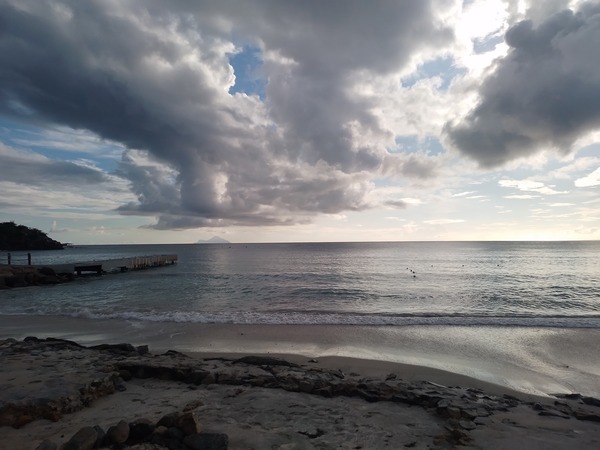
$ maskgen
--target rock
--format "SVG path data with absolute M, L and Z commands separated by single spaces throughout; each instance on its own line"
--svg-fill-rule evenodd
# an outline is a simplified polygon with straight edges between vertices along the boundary
M 460 419 L 459 424 L 462 429 L 468 430 L 472 430 L 476 428 L 476 424 L 473 422 L 471 421 L 461 420 Z
M 89 450 L 93 449 L 96 443 L 98 436 L 96 429 L 92 427 L 83 427 L 76 433 L 71 438 L 66 444 L 64 444 L 61 450 Z
M 294 431 L 298 433 L 306 436 L 310 438 L 310 439 L 314 439 L 321 436 L 325 434 L 325 431 L 321 429 L 316 427 L 309 423 L 298 422 L 294 426 Z
M 174 422 L 174 426 L 180 429 L 187 435 L 201 432 L 201 425 L 196 415 L 192 412 L 185 412 L 177 417 Z
M 581 398 L 582 402 L 588 405 L 599 407 L 600 407 L 600 399 L 592 397 L 586 396 L 585 396 Z
M 169 439 L 178 441 L 182 441 L 184 439 L 185 435 L 183 431 L 176 427 L 169 427 L 171 428 L 167 429 L 163 435 L 165 439 Z
M 284 360 L 271 357 L 263 356 L 246 356 L 233 361 L 235 363 L 242 363 L 252 365 L 266 365 L 275 366 L 296 367 L 300 367 L 298 364 L 292 363 Z
M 462 414 L 460 409 L 454 406 L 448 406 L 442 405 L 444 406 L 438 406 L 437 408 L 437 412 L 440 416 L 448 418 L 459 419 L 461 418 Z
M 201 380 L 201 383 L 205 385 L 210 384 L 215 384 L 217 381 L 217 379 L 214 373 L 210 372 L 209 372 L 203 376 Z
M 96 443 L 94 447 L 95 448 L 100 448 L 105 438 L 106 434 L 103 429 L 99 426 L 95 424 L 94 429 L 96 430 L 97 436 Z
M 203 401 L 198 399 L 190 402 L 185 405 L 183 409 L 183 412 L 186 412 L 191 411 L 198 408 L 199 407 L 204 405 L 204 403 Z
M 125 381 L 129 381 L 132 379 L 132 375 L 130 371 L 125 369 L 120 369 L 118 372 L 120 377 Z
M 155 431 L 154 429 L 153 434 L 159 435 L 163 435 L 168 429 L 166 426 L 162 425 L 158 426 L 156 426 Z
M 149 346 L 147 345 L 144 345 L 136 347 L 137 352 L 141 355 L 144 355 L 149 353 Z
M 162 417 L 157 423 L 157 428 L 160 427 L 164 427 L 168 428 L 173 427 L 176 419 L 178 418 L 179 414 L 178 412 L 172 412 Z
M 130 430 L 129 424 L 126 421 L 122 420 L 115 426 L 111 426 L 106 433 L 105 442 L 111 444 L 122 444 L 126 442 L 129 436 Z
M 149 443 L 142 443 L 138 444 L 135 444 L 131 446 L 127 446 L 127 450 L 165 450 L 165 446 Z
M 43 441 L 34 449 L 37 450 L 57 450 L 57 444 L 54 443 L 47 439 Z
M 229 439 L 227 434 L 219 433 L 197 433 L 186 436 L 183 441 L 186 446 L 193 450 L 228 450 Z
M 547 409 L 549 410 L 544 410 L 539 412 L 538 415 L 542 416 L 557 417 L 565 419 L 570 419 L 570 416 L 561 413 L 555 410 Z
M 56 276 L 56 274 L 55 270 L 49 267 L 42 267 L 38 269 L 38 272 L 43 275 L 50 276 Z
M 133 443 L 137 443 L 142 442 L 150 435 L 155 431 L 156 427 L 150 420 L 144 419 L 141 419 L 129 424 L 129 440 Z
M 573 400 L 578 400 L 582 398 L 582 395 L 578 393 L 560 394 L 550 394 L 558 398 L 563 398 Z
M 474 420 L 475 418 L 479 416 L 478 412 L 476 409 L 470 408 L 466 408 L 468 409 L 461 409 L 461 417 L 470 421 Z
M 116 354 L 126 355 L 134 353 L 138 353 L 136 349 L 133 345 L 126 343 L 119 344 L 102 344 L 89 347 L 91 349 L 105 351 Z
M 576 411 L 575 410 L 574 415 L 578 420 L 591 421 L 596 422 L 600 422 L 600 415 L 581 411 Z

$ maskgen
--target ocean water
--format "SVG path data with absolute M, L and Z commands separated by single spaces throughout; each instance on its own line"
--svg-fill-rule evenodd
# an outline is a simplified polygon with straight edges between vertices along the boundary
M 178 254 L 179 262 L 172 266 L 111 275 L 84 277 L 63 285 L 21 288 L 0 291 L 0 315 L 21 315 L 64 316 L 97 319 L 123 319 L 146 322 L 282 324 L 386 325 L 393 326 L 420 325 L 462 325 L 577 328 L 600 328 L 600 241 L 582 242 L 442 242 L 278 244 L 146 245 L 83 246 L 61 251 L 32 253 L 34 264 L 72 262 L 158 254 Z M 25 257 L 16 253 L 15 262 Z

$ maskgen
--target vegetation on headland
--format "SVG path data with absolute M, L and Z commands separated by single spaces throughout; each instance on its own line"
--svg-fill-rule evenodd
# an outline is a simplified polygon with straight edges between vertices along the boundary
M 18 225 L 11 221 L 0 223 L 0 250 L 9 251 L 47 250 L 62 249 L 64 248 L 63 244 L 49 237 L 43 232 L 38 229 L 32 228 L 22 225 Z

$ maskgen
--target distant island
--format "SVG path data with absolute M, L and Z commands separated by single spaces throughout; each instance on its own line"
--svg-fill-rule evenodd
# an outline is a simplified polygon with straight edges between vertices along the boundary
M 230 241 L 229 241 L 218 236 L 215 236 L 208 240 L 200 240 L 195 243 L 199 244 L 230 244 Z
M 18 225 L 11 221 L 0 223 L 0 250 L 9 251 L 47 250 L 56 250 L 65 248 L 63 244 L 49 237 L 43 232 L 37 229 L 28 227 L 23 225 Z

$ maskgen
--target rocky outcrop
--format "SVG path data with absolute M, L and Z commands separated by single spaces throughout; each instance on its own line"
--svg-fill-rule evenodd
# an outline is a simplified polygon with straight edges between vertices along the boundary
M 380 378 L 370 378 L 351 373 L 311 366 L 304 366 L 269 357 L 251 357 L 234 360 L 220 359 L 195 359 L 172 350 L 160 355 L 152 355 L 146 346 L 135 347 L 128 344 L 103 345 L 89 348 L 64 340 L 27 338 L 23 342 L 12 339 L 0 341 L 0 355 L 4 363 L 0 368 L 3 393 L 0 403 L 0 425 L 20 426 L 40 418 L 59 420 L 62 415 L 82 408 L 103 396 L 127 389 L 127 380 L 134 378 L 168 380 L 189 384 L 190 389 L 210 388 L 215 385 L 237 386 L 241 389 L 277 389 L 326 397 L 354 397 L 370 402 L 393 402 L 423 408 L 433 419 L 444 422 L 446 432 L 438 437 L 442 445 L 467 444 L 470 440 L 470 433 L 475 431 L 491 417 L 518 408 L 527 408 L 531 413 L 557 420 L 580 420 L 600 423 L 599 399 L 571 394 L 554 400 L 529 401 L 510 395 L 494 396 L 477 389 L 444 386 L 426 381 L 405 381 L 395 374 Z M 198 399 L 180 411 L 166 415 L 156 422 L 145 420 L 119 422 L 104 432 L 91 424 L 74 440 L 86 446 L 93 440 L 92 426 L 96 433 L 95 446 L 126 448 L 226 448 L 226 436 L 215 436 L 203 432 L 202 419 L 194 410 L 203 403 Z M 30 367 L 41 363 L 52 368 L 36 392 L 36 374 Z M 297 431 L 313 440 L 323 434 L 318 428 L 308 426 Z
M 56 273 L 52 268 L 48 267 L 16 266 L 0 266 L 0 289 L 5 289 L 30 286 L 43 285 L 50 285 L 68 282 L 74 279 L 74 273 Z
M 87 426 L 80 429 L 62 446 L 60 450 L 89 450 L 101 448 L 140 450 L 167 449 L 206 450 L 227 450 L 229 443 L 228 435 L 224 433 L 202 432 L 198 430 L 197 417 L 193 418 L 194 427 L 190 427 L 189 418 L 194 414 L 187 412 L 169 414 L 170 426 L 160 425 L 165 422 L 164 417 L 156 424 L 144 419 L 140 419 L 130 423 L 124 420 L 111 427 L 105 432 L 98 426 Z M 57 444 L 45 440 L 35 450 L 57 449 Z

